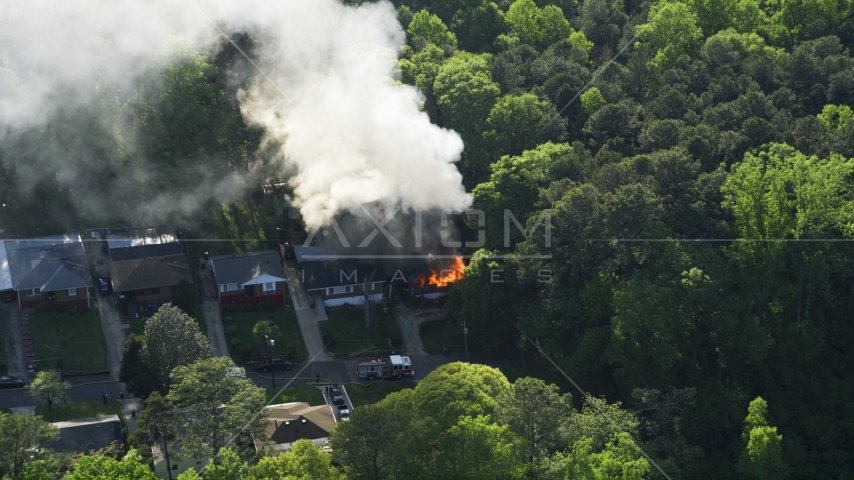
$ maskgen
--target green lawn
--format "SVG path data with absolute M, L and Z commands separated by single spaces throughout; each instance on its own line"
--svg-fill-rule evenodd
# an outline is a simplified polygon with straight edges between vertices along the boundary
M 57 367 L 57 356 L 61 357 L 63 364 L 63 373 L 88 373 L 107 370 L 107 349 L 98 311 L 94 309 L 58 313 L 36 312 L 30 314 L 29 325 L 36 362 L 39 369 L 53 369 Z
M 450 353 L 464 353 L 464 340 L 462 332 L 462 328 L 459 323 L 450 321 L 446 319 L 441 319 L 422 323 L 419 328 L 421 339 L 427 353 L 435 355 L 443 354 L 443 349 L 447 348 Z
M 354 407 L 372 404 L 379 402 L 389 394 L 398 391 L 408 388 L 414 388 L 417 384 L 412 380 L 395 381 L 379 381 L 366 384 L 351 383 L 346 385 L 346 391 Z
M 287 387 L 282 393 L 271 402 L 272 398 L 279 389 L 265 389 L 267 401 L 274 405 L 293 402 L 308 402 L 310 406 L 326 405 L 323 394 L 318 388 L 310 386 Z
M 223 319 L 228 316 L 233 317 L 231 322 L 224 322 L 224 326 L 231 356 L 239 366 L 246 362 L 237 352 L 242 347 L 250 348 L 252 357 L 257 357 L 261 355 L 260 346 L 253 337 L 252 329 L 258 321 L 269 319 L 272 314 L 275 323 L 279 330 L 280 335 L 272 337 L 275 341 L 274 354 L 287 357 L 295 362 L 307 360 L 308 352 L 305 346 L 296 315 L 288 299 L 288 306 L 284 307 L 279 306 L 272 310 L 260 311 L 256 306 L 249 311 L 231 311 L 227 309 L 222 312 Z M 231 338 L 240 338 L 240 346 L 236 347 L 231 346 Z M 227 328 L 232 325 L 238 328 L 236 334 L 229 334 Z
M 36 406 L 34 414 L 43 416 L 44 420 L 52 423 L 56 422 L 110 415 L 115 414 L 122 418 L 121 405 L 118 400 L 114 400 L 105 405 L 102 401 L 90 401 L 70 402 L 64 405 L 60 403 L 54 403 L 52 411 L 48 411 L 47 405 Z
M 377 307 L 373 310 L 372 329 L 367 329 L 363 306 L 354 306 L 347 308 L 337 308 L 333 310 L 327 310 L 328 320 L 319 322 L 321 329 L 324 344 L 329 344 L 328 349 L 335 353 L 339 358 L 345 358 L 352 353 L 374 345 L 372 349 L 359 356 L 369 356 L 378 353 L 384 355 L 389 353 L 388 340 L 392 341 L 392 347 L 396 352 L 402 350 L 402 337 L 391 312 L 385 313 Z

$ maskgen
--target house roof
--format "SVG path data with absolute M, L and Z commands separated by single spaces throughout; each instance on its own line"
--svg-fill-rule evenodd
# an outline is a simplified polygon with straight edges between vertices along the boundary
M 192 285 L 193 281 L 186 255 L 182 254 L 158 257 L 140 258 L 110 262 L 111 283 L 115 292 L 125 292 L 149 288 L 168 287 L 179 285 L 181 279 L 185 279 Z
M 164 243 L 162 244 L 157 244 L 133 246 L 116 248 L 110 248 L 109 253 L 111 261 L 119 261 L 144 258 L 153 257 L 159 257 L 173 255 L 178 255 L 183 252 L 179 243 Z
M 34 288 L 38 288 L 45 292 L 76 288 L 85 288 L 91 286 L 91 278 L 87 258 L 80 235 L 75 232 L 63 235 L 22 240 L 6 240 L 5 245 L 12 287 L 16 291 Z
M 313 440 L 328 437 L 336 423 L 334 414 L 330 405 L 312 406 L 304 402 L 292 402 L 268 407 L 268 418 L 270 422 L 266 430 L 270 438 L 267 445 L 273 444 L 277 445 L 290 444 L 301 439 Z M 261 448 L 266 445 L 256 445 Z
M 9 265 L 5 243 L 4 241 L 0 241 L 0 291 L 12 289 L 13 287 Z
M 271 250 L 266 251 L 210 257 L 217 284 L 236 283 L 243 285 L 254 279 L 265 275 L 279 280 L 276 281 L 286 281 L 286 276 L 283 270 L 280 256 L 278 252 Z
M 151 245 L 171 243 L 177 243 L 178 239 L 171 229 L 164 229 L 150 228 L 148 229 L 136 229 L 114 230 L 107 234 L 107 241 L 109 249 L 120 248 L 133 247 L 145 245 Z
M 301 273 L 303 282 L 308 290 L 338 286 L 359 284 L 370 276 L 372 282 L 397 282 L 410 283 L 422 275 L 430 275 L 430 259 L 413 258 L 406 255 L 373 256 L 364 254 L 360 249 L 335 250 L 312 246 L 293 246 L 294 251 Z M 433 266 L 438 271 L 441 267 L 436 264 L 441 260 L 432 260 Z M 355 280 L 352 276 L 354 269 L 357 274 Z
M 120 419 L 116 414 L 106 416 L 80 419 L 53 423 L 59 430 L 60 439 L 51 443 L 47 446 L 54 450 L 64 452 L 78 452 L 83 453 L 107 447 L 114 441 L 121 443 L 123 439 Z

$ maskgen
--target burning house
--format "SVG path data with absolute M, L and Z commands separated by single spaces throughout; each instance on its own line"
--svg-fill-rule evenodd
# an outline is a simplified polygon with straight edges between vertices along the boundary
M 328 307 L 350 304 L 360 304 L 364 302 L 366 288 L 371 301 L 379 301 L 385 298 L 397 298 L 411 296 L 434 299 L 446 294 L 453 283 L 463 278 L 465 267 L 462 257 L 458 257 L 448 260 L 449 264 L 442 267 L 431 267 L 423 260 L 419 259 L 372 256 L 368 258 L 353 258 L 336 250 L 310 246 L 294 246 L 294 250 L 302 281 L 311 297 L 317 302 L 321 301 Z

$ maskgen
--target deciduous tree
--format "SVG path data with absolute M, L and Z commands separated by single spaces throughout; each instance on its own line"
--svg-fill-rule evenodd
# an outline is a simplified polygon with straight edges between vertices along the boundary
M 212 353 L 212 347 L 209 340 L 200 330 L 197 321 L 178 308 L 169 304 L 165 304 L 158 309 L 153 316 L 145 322 L 145 338 L 141 352 L 141 356 L 145 365 L 152 373 L 157 381 L 158 391 L 169 392 L 170 374 L 177 366 L 187 365 L 199 360 L 210 357 Z

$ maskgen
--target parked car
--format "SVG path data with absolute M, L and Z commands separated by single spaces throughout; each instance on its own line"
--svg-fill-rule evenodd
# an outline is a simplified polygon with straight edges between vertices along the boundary
M 342 389 L 337 385 L 332 388 L 331 393 L 332 399 L 334 404 L 341 404 L 345 403 Z
M 256 371 L 266 372 L 272 370 L 291 370 L 293 364 L 290 360 L 277 356 L 270 359 L 265 359 L 255 362 L 255 367 Z
M 110 288 L 109 279 L 107 278 L 100 278 L 99 281 L 100 288 L 100 292 L 102 295 L 106 295 L 110 293 Z
M 24 379 L 17 377 L 6 376 L 2 376 L 0 379 L 0 388 L 20 388 L 24 387 L 25 383 Z
M 349 421 L 350 419 L 350 412 L 349 408 L 345 405 L 338 405 L 339 417 L 340 421 Z
M 286 242 L 285 247 L 285 258 L 287 259 L 291 259 L 295 258 L 295 252 L 293 246 Z

